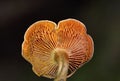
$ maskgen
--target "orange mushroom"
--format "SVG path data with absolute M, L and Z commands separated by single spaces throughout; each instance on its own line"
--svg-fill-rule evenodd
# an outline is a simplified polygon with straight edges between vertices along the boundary
M 27 61 L 31 63 L 33 67 L 32 68 L 36 75 L 37 74 L 39 76 L 43 76 L 49 78 L 55 78 L 55 80 L 53 81 L 66 81 L 66 77 L 70 77 L 74 72 L 84 64 L 89 61 L 92 57 L 93 56 L 94 46 L 92 38 L 86 33 L 86 29 L 84 24 L 79 21 L 75 19 L 65 19 L 67 20 L 63 20 L 58 23 L 58 27 L 54 22 L 47 20 L 39 21 L 31 25 L 27 30 L 25 34 L 24 39 L 22 46 L 22 55 Z

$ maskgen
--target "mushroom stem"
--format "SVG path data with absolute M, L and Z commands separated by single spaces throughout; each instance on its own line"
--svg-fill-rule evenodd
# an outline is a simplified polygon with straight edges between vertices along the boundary
M 66 81 L 68 70 L 69 64 L 68 55 L 66 51 L 64 50 L 59 49 L 55 51 L 55 60 L 58 64 L 58 69 L 56 77 L 54 81 Z

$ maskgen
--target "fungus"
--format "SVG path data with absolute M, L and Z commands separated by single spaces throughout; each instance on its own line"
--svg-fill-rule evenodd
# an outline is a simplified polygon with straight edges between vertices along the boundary
M 75 73 L 75 71 L 91 59 L 93 55 L 94 47 L 93 41 L 91 37 L 87 33 L 85 25 L 81 22 L 75 19 L 67 19 L 59 22 L 57 26 L 54 22 L 47 20 L 39 21 L 33 24 L 29 27 L 25 33 L 24 38 L 24 40 L 22 46 L 22 55 L 26 60 L 32 64 L 32 68 L 34 73 L 39 76 L 43 76 L 49 78 L 55 78 L 55 80 L 53 81 L 66 81 L 66 78 L 70 77 L 71 75 Z

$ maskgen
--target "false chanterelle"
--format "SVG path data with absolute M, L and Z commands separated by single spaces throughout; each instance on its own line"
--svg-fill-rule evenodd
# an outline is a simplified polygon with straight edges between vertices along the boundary
M 32 68 L 35 74 L 39 76 L 43 76 L 49 78 L 55 78 L 55 80 L 53 81 L 66 81 L 66 78 L 70 77 L 75 71 L 92 58 L 94 49 L 94 44 L 92 38 L 87 33 L 85 25 L 81 22 L 75 19 L 67 19 L 59 22 L 57 26 L 54 22 L 47 20 L 45 20 L 39 21 L 31 25 L 27 30 L 24 36 L 24 40 L 22 46 L 22 55 L 26 60 L 32 64 Z

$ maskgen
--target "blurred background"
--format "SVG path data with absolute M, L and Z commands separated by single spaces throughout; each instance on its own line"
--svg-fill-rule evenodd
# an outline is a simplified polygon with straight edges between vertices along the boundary
M 21 53 L 21 45 L 23 41 L 23 37 L 26 30 L 30 25 L 39 20 L 50 20 L 55 22 L 58 23 L 58 21 L 69 18 L 74 18 L 79 20 L 85 24 L 87 28 L 88 32 L 93 38 L 95 45 L 95 47 L 94 56 L 92 60 L 86 64 L 81 68 L 71 77 L 66 81 L 120 81 L 120 0 L 37 0 L 5 0 L 1 0 L 0 3 L 0 81 L 54 81 L 52 80 L 47 78 L 41 77 L 36 76 L 33 72 L 31 68 L 31 66 L 27 61 L 22 58 Z

